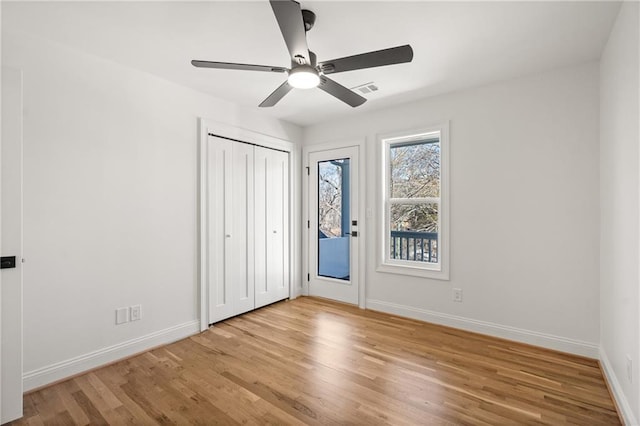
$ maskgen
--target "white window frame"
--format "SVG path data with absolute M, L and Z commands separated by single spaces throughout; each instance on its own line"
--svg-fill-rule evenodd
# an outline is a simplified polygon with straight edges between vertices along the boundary
M 379 166 L 381 170 L 379 174 L 379 214 L 378 228 L 380 237 L 378 239 L 378 272 L 406 275 L 443 280 L 449 280 L 450 251 L 449 206 L 449 121 L 425 128 L 379 135 L 377 139 L 380 156 Z M 390 203 L 389 185 L 390 179 L 389 168 L 390 147 L 395 144 L 426 139 L 435 134 L 439 134 L 440 142 L 440 197 L 426 198 L 417 198 L 408 203 L 439 203 L 438 226 L 438 264 L 432 263 L 390 259 Z

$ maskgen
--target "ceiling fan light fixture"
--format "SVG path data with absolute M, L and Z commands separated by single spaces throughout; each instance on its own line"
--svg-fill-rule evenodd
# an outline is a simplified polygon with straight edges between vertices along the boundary
M 308 89 L 313 88 L 318 86 L 320 82 L 320 78 L 318 73 L 315 69 L 310 66 L 306 65 L 302 65 L 290 70 L 288 78 L 288 83 L 293 87 L 299 89 Z
M 259 107 L 273 107 L 286 95 L 295 88 L 304 89 L 318 88 L 348 105 L 354 107 L 362 105 L 367 99 L 327 77 L 331 74 L 411 62 L 413 58 L 413 51 L 410 44 L 338 58 L 318 63 L 315 53 L 308 48 L 306 33 L 313 27 L 315 20 L 315 14 L 308 10 L 302 10 L 298 0 L 268 0 L 270 4 L 291 59 L 291 69 L 278 66 L 195 60 L 191 61 L 192 65 L 199 68 L 206 68 L 236 70 L 284 73 L 288 73 L 288 78 L 259 105 Z

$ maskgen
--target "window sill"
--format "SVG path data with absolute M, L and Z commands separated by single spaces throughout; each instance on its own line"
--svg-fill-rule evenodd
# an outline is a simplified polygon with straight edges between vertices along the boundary
M 378 265 L 376 269 L 377 272 L 401 275 L 414 276 L 424 278 L 448 281 L 449 279 L 449 271 L 422 268 L 403 265 L 389 264 L 383 264 Z

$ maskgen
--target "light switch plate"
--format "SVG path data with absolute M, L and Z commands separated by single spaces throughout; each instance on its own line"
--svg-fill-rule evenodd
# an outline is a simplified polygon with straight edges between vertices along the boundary
M 116 325 L 117 325 L 128 322 L 129 320 L 129 309 L 127 308 L 120 308 L 116 309 Z

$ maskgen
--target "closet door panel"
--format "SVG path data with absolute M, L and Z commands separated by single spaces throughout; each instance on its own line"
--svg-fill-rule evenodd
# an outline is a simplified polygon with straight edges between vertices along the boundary
M 256 194 L 264 205 L 264 217 L 260 217 L 260 227 L 264 229 L 264 273 L 259 286 L 256 287 L 256 308 L 273 302 L 287 298 L 289 294 L 289 250 L 288 245 L 289 237 L 288 233 L 289 223 L 289 191 L 288 154 L 282 152 L 260 148 L 256 148 L 256 152 L 261 149 L 260 173 L 264 173 L 264 191 Z M 259 231 L 256 225 L 256 236 L 263 230 Z M 256 252 L 256 260 L 258 256 Z
M 276 152 L 276 159 L 280 171 L 279 175 L 281 180 L 282 195 L 282 205 L 281 209 L 282 213 L 281 222 L 282 231 L 280 240 L 282 257 L 282 272 L 281 279 L 276 287 L 277 299 L 281 300 L 290 296 L 290 261 L 291 257 L 290 246 L 290 218 L 289 214 L 290 210 L 290 190 L 289 167 L 289 154 L 282 152 Z
M 255 295 L 256 307 L 264 306 L 267 292 L 267 254 L 268 250 L 267 243 L 267 201 L 268 189 L 267 174 L 268 164 L 267 149 L 256 147 L 255 150 L 254 168 L 255 194 L 254 198 L 255 202 L 255 229 L 254 236 L 255 270 L 254 274 L 255 280 Z
M 207 175 L 207 205 L 208 227 L 207 231 L 208 241 L 208 267 L 207 271 L 209 304 L 209 322 L 215 322 L 233 315 L 233 302 L 231 296 L 231 283 L 228 277 L 227 263 L 228 251 L 228 244 L 226 220 L 229 216 L 230 208 L 227 201 L 231 194 L 231 177 L 229 172 L 231 164 L 232 148 L 231 142 L 220 138 L 210 137 L 207 146 L 207 158 L 208 162 Z
M 228 276 L 231 283 L 234 308 L 234 315 L 249 311 L 255 308 L 254 289 L 254 163 L 254 147 L 243 143 L 232 143 L 233 147 L 232 170 L 232 190 L 231 203 L 227 203 L 231 208 L 227 221 L 227 226 L 231 230 L 230 234 L 227 261 Z
M 285 168 L 284 164 L 287 159 L 282 156 L 287 154 L 272 150 L 269 154 L 269 166 L 267 177 L 269 192 L 267 199 L 268 244 L 267 259 L 267 282 L 268 292 L 273 300 L 278 300 L 284 288 L 285 274 L 285 267 L 284 263 L 286 258 L 284 239 L 284 230 L 287 226 L 287 221 L 286 212 L 288 209 L 285 199 Z

